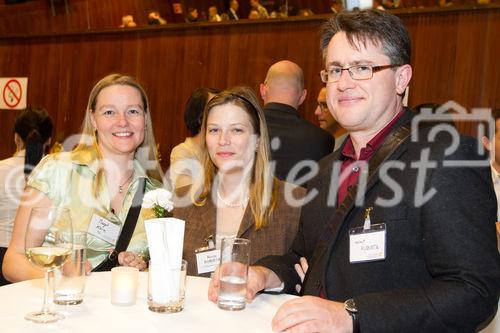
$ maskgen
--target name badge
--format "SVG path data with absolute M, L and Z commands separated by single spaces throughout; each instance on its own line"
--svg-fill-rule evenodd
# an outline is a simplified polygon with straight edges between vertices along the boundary
M 355 263 L 385 260 L 386 256 L 386 227 L 384 223 L 371 225 L 370 229 L 366 229 L 363 227 L 355 228 L 351 228 L 349 233 L 350 243 L 350 263 Z
M 221 252 L 220 249 L 209 249 L 207 250 L 196 251 L 196 255 L 198 274 L 202 274 L 210 272 L 214 272 L 218 265 L 219 265 Z
M 113 245 L 115 245 L 119 235 L 121 227 L 100 216 L 96 214 L 92 214 L 91 222 L 87 231 L 87 232 L 95 237 L 107 242 Z

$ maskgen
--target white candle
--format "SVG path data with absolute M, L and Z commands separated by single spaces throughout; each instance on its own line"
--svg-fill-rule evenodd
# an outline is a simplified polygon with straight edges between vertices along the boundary
M 111 303 L 115 305 L 131 305 L 135 304 L 136 300 L 138 281 L 138 275 L 139 269 L 132 267 L 116 267 L 111 270 L 112 277 L 111 286 Z

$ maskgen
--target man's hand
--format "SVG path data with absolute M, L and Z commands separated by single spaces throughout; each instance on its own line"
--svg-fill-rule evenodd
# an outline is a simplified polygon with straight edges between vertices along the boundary
M 267 288 L 277 287 L 282 283 L 273 271 L 261 266 L 249 266 L 247 285 L 246 302 L 251 303 L 257 295 L 257 293 Z M 209 300 L 213 302 L 217 302 L 218 290 L 220 285 L 219 274 L 219 268 L 217 268 L 213 274 L 209 285 L 208 296 Z M 276 280 L 279 281 L 276 286 Z
M 274 332 L 321 332 L 319 333 L 328 332 L 353 332 L 352 319 L 348 312 L 344 309 L 344 304 L 337 302 L 326 300 L 318 297 L 304 296 L 286 302 L 279 308 L 272 321 L 272 328 Z
M 140 270 L 144 270 L 147 266 L 146 262 L 138 255 L 132 252 L 127 252 L 123 251 L 125 252 L 120 252 L 118 256 L 118 261 L 121 266 L 125 266 L 134 267 L 138 268 Z

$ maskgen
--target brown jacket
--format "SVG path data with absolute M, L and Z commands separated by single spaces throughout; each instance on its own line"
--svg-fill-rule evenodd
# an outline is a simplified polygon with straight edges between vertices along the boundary
M 254 222 L 250 206 L 247 206 L 236 237 L 251 239 L 250 264 L 265 256 L 285 254 L 290 247 L 297 232 L 301 206 L 293 207 L 286 203 L 284 194 L 286 182 L 278 181 L 277 204 L 267 227 L 255 231 Z M 188 275 L 197 275 L 197 266 L 196 262 L 195 249 L 206 246 L 205 240 L 212 234 L 215 239 L 216 229 L 216 208 L 209 195 L 207 201 L 204 206 L 198 206 L 192 205 L 181 208 L 175 208 L 173 212 L 174 217 L 185 220 L 185 230 L 183 258 L 188 261 Z M 304 188 L 289 184 L 289 186 L 294 186 L 293 194 L 296 199 L 304 197 L 306 192 Z M 185 192 L 181 187 L 180 191 Z

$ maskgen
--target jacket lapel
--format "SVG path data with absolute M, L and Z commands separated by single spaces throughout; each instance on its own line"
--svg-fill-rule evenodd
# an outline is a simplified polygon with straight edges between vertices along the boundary
M 358 184 L 348 194 L 344 200 L 335 210 L 330 220 L 326 225 L 312 256 L 310 266 L 316 268 L 310 271 L 305 281 L 304 292 L 311 294 L 317 294 L 323 287 L 318 283 L 320 280 L 318 274 L 323 274 L 322 279 L 326 273 L 325 266 L 327 262 L 326 258 L 326 254 L 330 252 L 340 231 L 348 216 L 355 206 L 358 189 Z M 376 185 L 380 180 L 379 175 L 379 171 L 384 161 L 397 159 L 407 149 L 404 143 L 410 134 L 409 126 L 403 126 L 412 116 L 406 113 L 395 127 L 395 129 L 387 136 L 382 145 L 375 153 L 370 160 L 368 164 L 368 170 L 363 170 L 364 173 L 368 172 L 366 185 L 363 195 Z M 305 284 L 310 279 L 317 280 L 314 286 L 310 283 Z M 407 113 L 412 111 L 406 111 Z
M 247 232 L 254 224 L 251 208 L 249 204 L 248 203 L 241 221 L 237 235 L 237 237 L 243 237 Z
M 216 221 L 216 210 L 210 196 L 208 196 L 207 201 L 204 205 L 199 207 L 199 209 L 195 209 L 191 210 L 192 216 L 188 219 L 194 221 L 198 222 L 191 225 L 189 239 L 195 244 L 199 244 L 196 246 L 203 247 L 208 245 L 204 241 L 212 234 L 215 241 Z

